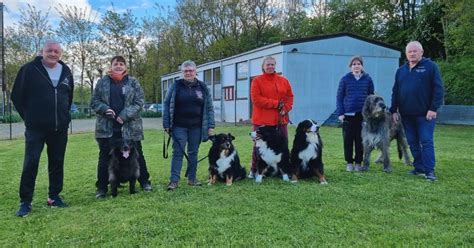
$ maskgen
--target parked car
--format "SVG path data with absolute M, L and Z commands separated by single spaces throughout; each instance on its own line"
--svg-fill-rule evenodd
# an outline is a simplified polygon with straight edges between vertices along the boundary
M 70 112 L 73 113 L 78 113 L 79 111 L 78 106 L 76 104 L 72 103 L 71 105 Z
M 151 104 L 147 110 L 150 111 L 156 112 L 160 112 L 161 114 L 162 110 L 162 104 L 156 103 L 152 103 L 154 104 Z

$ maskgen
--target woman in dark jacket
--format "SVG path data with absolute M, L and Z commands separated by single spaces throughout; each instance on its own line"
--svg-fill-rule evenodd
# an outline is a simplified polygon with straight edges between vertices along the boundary
M 140 115 L 144 102 L 144 94 L 138 80 L 128 75 L 126 69 L 126 60 L 121 56 L 114 56 L 111 61 L 111 67 L 108 75 L 99 80 L 94 90 L 91 102 L 91 107 L 97 114 L 95 136 L 99 146 L 99 156 L 96 187 L 97 187 L 96 198 L 99 199 L 105 198 L 108 186 L 108 165 L 110 158 L 110 139 L 115 138 L 122 138 L 135 141 L 139 155 L 138 160 L 140 167 L 140 176 L 138 179 L 143 190 L 147 192 L 153 190 L 149 181 L 149 175 L 143 153 L 142 149 L 141 140 L 143 140 L 143 131 L 142 120 Z
M 172 136 L 173 140 L 173 154 L 171 164 L 171 175 L 167 190 L 174 190 L 178 187 L 185 148 L 186 146 L 189 160 L 186 176 L 188 177 L 188 185 L 195 186 L 199 186 L 202 184 L 196 179 L 197 165 L 197 157 L 200 143 L 208 140 L 208 136 L 212 134 L 215 126 L 213 106 L 209 90 L 205 84 L 196 78 L 196 66 L 193 61 L 187 60 L 181 66 L 181 70 L 183 74 L 183 78 L 175 81 L 170 87 L 166 96 L 163 109 L 163 126 L 166 132 Z
M 343 123 L 344 156 L 347 163 L 346 170 L 350 172 L 353 171 L 358 171 L 362 168 L 360 165 L 363 159 L 363 148 L 361 134 L 363 118 L 361 114 L 365 99 L 369 95 L 374 94 L 374 86 L 371 77 L 363 71 L 363 61 L 361 57 L 356 56 L 351 59 L 349 65 L 351 72 L 346 74 L 340 81 L 337 93 L 337 112 L 339 120 Z M 355 145 L 355 158 L 353 155 L 353 149 Z

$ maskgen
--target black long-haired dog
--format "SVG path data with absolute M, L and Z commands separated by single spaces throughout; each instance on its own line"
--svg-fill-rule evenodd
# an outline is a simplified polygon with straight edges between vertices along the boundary
M 208 154 L 209 166 L 209 184 L 214 184 L 217 180 L 221 181 L 225 181 L 228 186 L 232 185 L 233 181 L 237 180 L 241 180 L 245 178 L 246 172 L 245 168 L 241 167 L 239 155 L 232 142 L 236 138 L 230 133 L 226 134 L 222 133 L 221 134 L 213 135 L 208 138 L 213 142 Z
M 321 184 L 327 184 L 324 174 L 324 167 L 322 159 L 322 154 L 323 144 L 319 132 L 319 127 L 316 121 L 310 120 L 304 120 L 298 124 L 291 152 L 291 157 L 290 159 L 292 166 L 296 171 L 293 176 L 292 180 L 296 182 L 298 178 L 308 178 L 317 176 Z
M 108 168 L 109 176 L 109 182 L 111 186 L 111 193 L 113 197 L 117 197 L 117 189 L 121 183 L 129 182 L 129 190 L 130 194 L 136 193 L 135 187 L 136 181 L 139 178 L 140 174 L 138 159 L 138 153 L 136 149 L 135 144 L 133 141 L 122 139 L 111 139 L 111 149 L 110 154 L 111 156 Z
M 261 183 L 264 175 L 267 176 L 274 176 L 281 175 L 284 181 L 289 181 L 288 175 L 293 171 L 290 167 L 289 158 L 289 151 L 286 139 L 278 132 L 274 126 L 260 126 L 257 130 L 250 133 L 255 143 L 257 160 L 257 167 L 256 182 Z

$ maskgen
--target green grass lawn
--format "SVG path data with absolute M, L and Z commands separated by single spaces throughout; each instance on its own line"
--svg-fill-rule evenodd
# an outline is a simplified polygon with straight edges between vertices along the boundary
M 261 186 L 250 180 L 240 181 L 229 187 L 222 184 L 193 188 L 182 183 L 176 192 L 164 191 L 169 177 L 170 160 L 162 159 L 162 133 L 150 130 L 145 133 L 144 150 L 154 188 L 152 192 L 129 195 L 126 188 L 120 189 L 118 198 L 94 199 L 98 149 L 92 133 L 71 135 L 68 144 L 65 166 L 65 183 L 62 195 L 70 207 L 65 209 L 51 209 L 46 206 L 48 181 L 45 155 L 41 160 L 32 212 L 25 218 L 16 218 L 15 213 L 19 204 L 18 192 L 24 149 L 24 140 L 0 141 L 0 174 L 2 178 L 0 196 L 0 246 L 57 246 L 61 247 L 78 246 L 243 246 L 247 247 L 328 246 L 447 246 L 474 246 L 474 158 L 473 153 L 474 127 L 458 126 L 437 126 L 435 136 L 438 181 L 433 183 L 405 174 L 411 169 L 396 158 L 395 145 L 392 144 L 393 173 L 389 174 L 383 173 L 380 165 L 372 165 L 371 170 L 365 173 L 346 173 L 343 157 L 341 128 L 322 127 L 321 134 L 324 144 L 323 159 L 329 185 L 323 186 L 312 180 L 301 181 L 294 185 L 275 178 L 265 178 Z M 216 132 L 230 132 L 236 136 L 235 142 L 245 168 L 249 168 L 252 143 L 248 135 L 251 126 L 224 126 L 216 128 Z M 198 168 L 198 176 L 201 181 L 207 180 L 207 161 L 202 161 Z M 201 146 L 200 158 L 206 155 L 210 144 L 206 143 Z M 294 128 L 290 128 L 290 135 L 294 134 Z

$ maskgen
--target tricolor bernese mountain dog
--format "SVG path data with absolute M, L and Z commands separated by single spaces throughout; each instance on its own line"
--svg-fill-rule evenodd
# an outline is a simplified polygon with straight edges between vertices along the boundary
M 214 184 L 218 181 L 225 181 L 228 186 L 232 185 L 233 181 L 237 180 L 241 180 L 245 178 L 246 174 L 246 170 L 241 166 L 239 156 L 232 142 L 236 138 L 230 133 L 226 134 L 222 133 L 221 134 L 213 135 L 208 138 L 213 142 L 208 154 L 209 166 L 209 183 L 210 185 Z
M 111 186 L 111 193 L 113 197 L 116 197 L 118 193 L 117 190 L 121 183 L 129 182 L 129 190 L 130 194 L 136 193 L 135 187 L 136 181 L 140 177 L 140 172 L 138 160 L 138 151 L 136 150 L 135 143 L 132 141 L 124 139 L 111 139 L 111 149 L 110 154 L 111 156 L 108 168 L 109 176 L 109 182 Z
M 250 133 L 250 134 L 255 143 L 257 160 L 256 182 L 261 183 L 263 179 L 263 176 L 274 176 L 281 175 L 284 181 L 289 181 L 289 175 L 292 172 L 289 161 L 289 151 L 287 141 L 277 130 L 275 126 L 262 126 Z
M 308 178 L 317 176 L 321 184 L 327 184 L 324 174 L 324 168 L 322 158 L 322 152 L 323 146 L 319 131 L 319 127 L 316 121 L 310 120 L 304 120 L 298 124 L 291 152 L 291 156 L 290 160 L 293 168 L 295 168 L 296 172 L 293 176 L 292 181 L 296 182 L 300 178 Z

